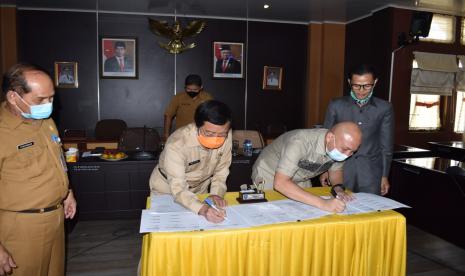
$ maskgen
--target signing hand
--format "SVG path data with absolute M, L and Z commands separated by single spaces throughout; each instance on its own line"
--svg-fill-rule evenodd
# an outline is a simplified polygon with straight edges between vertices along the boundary
M 325 211 L 338 213 L 344 211 L 346 205 L 345 204 L 343 201 L 335 198 L 331 198 L 333 199 L 323 199 L 323 202 L 319 209 L 321 209 Z
M 215 205 L 219 208 L 223 208 L 227 206 L 227 202 L 221 197 L 217 195 L 210 195 L 209 198 L 210 198 L 214 201 Z
M 212 208 L 207 205 L 205 205 L 200 209 L 199 214 L 200 215 L 204 216 L 207 220 L 214 223 L 218 223 L 222 222 L 225 218 L 225 211 L 221 209 L 219 209 L 219 211 Z
M 333 188 L 336 193 L 336 198 L 340 200 L 341 200 L 346 203 L 347 202 L 351 201 L 356 198 L 351 194 L 347 193 L 346 193 L 342 187 L 338 186 L 334 187 L 336 188 Z

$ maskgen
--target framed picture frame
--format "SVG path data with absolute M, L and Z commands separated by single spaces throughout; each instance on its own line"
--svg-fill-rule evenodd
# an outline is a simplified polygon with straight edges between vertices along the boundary
M 64 62 L 60 61 L 54 63 L 54 77 L 55 87 L 60 88 L 78 88 L 78 62 Z
M 212 56 L 213 64 L 213 78 L 223 78 L 240 79 L 244 77 L 244 43 L 234 42 L 213 42 L 213 58 Z
M 262 89 L 265 90 L 282 90 L 282 81 L 283 69 L 282 67 L 278 67 L 264 66 L 263 75 L 263 80 Z
M 101 78 L 121 78 L 138 79 L 138 63 L 137 38 L 133 37 L 132 38 L 124 37 L 100 37 L 100 74 Z

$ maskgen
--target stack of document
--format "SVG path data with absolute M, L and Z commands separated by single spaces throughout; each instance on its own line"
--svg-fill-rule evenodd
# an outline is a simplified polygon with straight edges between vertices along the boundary
M 141 220 L 140 233 L 155 232 L 167 232 L 209 230 L 219 230 L 237 228 L 244 228 L 263 225 L 314 219 L 332 214 L 312 206 L 288 199 L 268 202 L 240 205 L 235 205 L 226 207 L 227 218 L 221 223 L 216 224 L 209 222 L 202 216 L 197 215 L 175 202 L 171 195 L 151 195 L 151 209 L 143 210 Z M 364 193 L 354 193 L 355 199 L 346 205 L 346 210 L 341 215 L 355 214 L 400 208 L 410 208 L 408 206 L 390 199 L 372 194 Z

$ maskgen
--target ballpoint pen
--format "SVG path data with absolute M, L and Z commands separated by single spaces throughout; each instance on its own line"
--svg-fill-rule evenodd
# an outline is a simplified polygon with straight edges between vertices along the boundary
M 222 213 L 222 212 L 215 204 L 212 199 L 208 198 L 207 197 L 204 201 L 207 205 L 219 212 Z M 224 212 L 224 218 L 227 219 L 226 212 Z

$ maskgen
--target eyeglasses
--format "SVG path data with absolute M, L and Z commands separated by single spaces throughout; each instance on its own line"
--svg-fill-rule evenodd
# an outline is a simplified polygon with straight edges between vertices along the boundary
M 203 136 L 208 137 L 226 137 L 228 136 L 228 132 L 220 133 L 213 132 L 206 130 L 202 128 L 198 128 L 198 132 Z
M 351 84 L 352 89 L 357 90 L 369 90 L 373 88 L 374 87 L 374 83 L 370 83 L 372 84 Z

